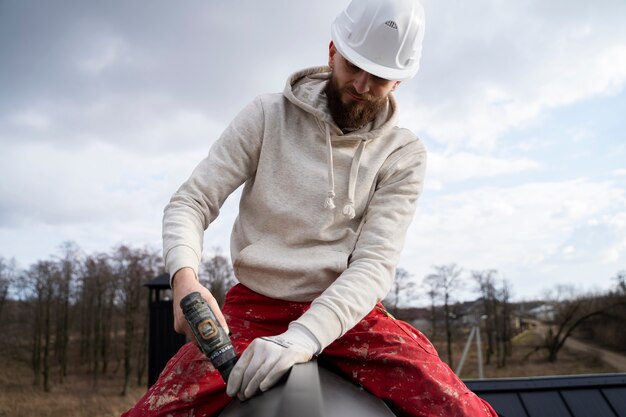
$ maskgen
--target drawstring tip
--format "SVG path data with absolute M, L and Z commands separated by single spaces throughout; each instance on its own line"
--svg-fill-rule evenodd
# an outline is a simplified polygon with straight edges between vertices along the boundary
M 353 204 L 349 204 L 343 207 L 343 214 L 344 216 L 350 218 L 348 219 L 353 219 L 355 216 L 355 211 L 354 206 Z
M 324 203 L 324 208 L 332 210 L 335 209 L 336 206 L 335 206 L 333 198 L 329 197 L 327 197 Z

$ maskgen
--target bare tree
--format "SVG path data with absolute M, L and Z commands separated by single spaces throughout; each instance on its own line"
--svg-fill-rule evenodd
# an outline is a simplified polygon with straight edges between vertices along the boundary
M 527 358 L 536 351 L 544 349 L 548 351 L 548 361 L 552 362 L 556 362 L 560 351 L 574 331 L 586 321 L 596 316 L 608 315 L 612 309 L 623 304 L 622 302 L 612 303 L 608 305 L 602 302 L 598 297 L 577 295 L 573 287 L 560 285 L 555 288 L 555 290 L 548 294 L 548 303 L 552 305 L 554 309 L 554 318 L 548 325 L 543 344 L 527 355 Z
M 91 300 L 92 295 L 90 291 L 90 285 L 91 281 L 89 277 L 93 268 L 94 260 L 90 255 L 86 256 L 79 275 L 79 284 L 77 302 L 79 334 L 79 364 L 83 365 L 90 362 L 92 330 L 91 321 L 93 317 L 92 309 L 93 307 Z
M 143 385 L 143 378 L 146 373 L 148 362 L 149 315 L 147 313 L 147 305 L 144 304 L 143 310 L 139 312 L 138 322 L 141 329 L 140 343 L 136 355 L 137 370 L 136 371 L 137 383 L 138 387 Z M 144 283 L 162 272 L 164 268 L 163 261 L 159 251 L 151 250 L 147 248 L 143 250 L 143 260 L 142 262 L 144 274 Z M 141 298 L 145 301 L 145 296 Z
M 202 268 L 206 277 L 200 277 L 202 283 L 207 287 L 218 303 L 220 307 L 224 304 L 226 292 L 234 285 L 235 280 L 230 260 L 221 254 L 221 250 L 216 249 L 214 255 L 210 258 L 202 263 Z
M 511 285 L 509 281 L 505 279 L 502 279 L 500 288 L 497 291 L 499 310 L 497 326 L 496 334 L 497 348 L 497 366 L 501 368 L 506 366 L 507 358 L 510 358 L 512 354 L 512 347 L 511 340 L 512 336 L 511 321 L 511 306 L 510 302 L 511 294 Z
M 137 252 L 130 248 L 122 245 L 118 247 L 113 257 L 114 267 L 114 272 L 117 276 L 119 284 L 119 300 L 124 312 L 124 347 L 123 351 L 124 371 L 124 381 L 121 395 L 125 395 L 128 392 L 130 375 L 132 371 L 132 360 L 135 337 L 136 325 L 136 315 L 139 308 L 141 295 L 141 257 Z
M 55 287 L 58 282 L 59 277 L 54 264 L 51 263 L 46 265 L 49 269 L 44 272 L 48 277 L 44 286 L 44 298 L 43 296 L 44 306 L 43 310 L 44 316 L 43 333 L 44 337 L 43 356 L 43 383 L 44 391 L 49 392 L 50 390 L 50 352 L 52 332 L 52 304 L 54 299 Z
M 428 275 L 424 280 L 433 282 L 427 284 L 432 288 L 436 288 L 443 298 L 444 306 L 444 321 L 446 336 L 448 364 L 453 369 L 452 342 L 452 327 L 453 313 L 451 309 L 451 305 L 453 294 L 461 287 L 462 283 L 460 277 L 462 269 L 453 263 L 449 265 L 434 266 L 435 273 Z
M 430 310 L 431 332 L 429 336 L 430 340 L 434 340 L 437 334 L 437 312 L 436 303 L 441 297 L 440 291 L 437 280 L 427 278 L 423 280 L 422 284 L 426 289 L 426 294 L 428 295 L 430 302 Z
M 382 303 L 386 306 L 392 306 L 394 316 L 398 315 L 399 302 L 402 294 L 405 298 L 410 298 L 416 285 L 413 275 L 409 273 L 406 269 L 400 267 L 396 269 L 394 282 L 388 295 Z
M 79 300 L 81 315 L 80 329 L 81 339 L 81 356 L 89 362 L 92 376 L 92 385 L 95 390 L 98 386 L 99 375 L 107 373 L 108 359 L 108 354 L 113 337 L 111 328 L 116 319 L 115 300 L 117 288 L 116 277 L 113 273 L 109 254 L 95 254 L 85 258 L 84 264 L 81 275 L 81 284 Z
M 143 323 L 141 323 L 141 338 L 140 347 L 137 351 L 137 368 L 136 372 L 137 382 L 137 386 L 143 386 L 143 378 L 146 372 L 148 361 L 149 327 L 149 315 L 145 314 L 143 316 Z
M 17 272 L 17 268 L 16 264 L 15 259 L 7 260 L 0 256 L 0 323 L 2 319 L 2 314 L 9 292 L 9 290 L 15 280 L 15 276 Z
M 496 354 L 496 363 L 499 368 L 506 366 L 507 358 L 511 356 L 511 305 L 510 307 L 511 285 L 506 279 L 498 279 L 498 270 L 472 271 L 472 277 L 476 283 L 476 290 L 480 293 L 483 310 L 482 312 L 484 319 L 484 329 L 487 341 L 486 362 L 489 364 L 493 355 Z
M 32 298 L 29 302 L 34 305 L 27 310 L 32 311 L 32 316 L 30 321 L 32 325 L 31 331 L 32 337 L 31 360 L 31 366 L 34 374 L 33 385 L 39 386 L 41 379 L 41 356 L 42 348 L 43 316 L 46 280 L 44 273 L 44 266 L 40 264 L 36 265 L 32 265 L 24 275 L 22 281 L 26 283 L 26 287 L 32 294 Z
M 123 364 L 124 382 L 121 395 L 125 395 L 128 391 L 131 372 L 133 371 L 133 357 L 135 366 L 139 366 L 138 357 L 142 361 L 146 360 L 145 350 L 147 347 L 141 337 L 141 328 L 146 322 L 145 317 L 147 313 L 146 298 L 142 289 L 142 285 L 147 282 L 157 274 L 157 256 L 152 256 L 148 250 L 134 249 L 124 246 L 119 246 L 112 258 L 114 272 L 118 279 L 119 285 L 118 295 L 120 305 L 123 310 L 124 323 Z M 137 334 L 139 334 L 141 343 L 137 343 Z
M 53 309 L 53 302 L 58 288 L 59 276 L 58 265 L 51 261 L 39 261 L 29 269 L 24 278 L 30 283 L 30 289 L 32 300 L 35 305 L 32 310 L 33 335 L 32 366 L 35 377 L 34 382 L 35 386 L 40 384 L 40 375 L 43 375 L 43 387 L 46 392 L 50 391 L 50 353 L 54 329 L 53 316 L 55 312 Z
M 614 305 L 615 307 L 610 310 L 608 314 L 601 315 L 590 318 L 580 325 L 576 335 L 578 337 L 583 337 L 596 343 L 618 351 L 623 350 L 626 345 L 626 332 L 624 332 L 624 323 L 626 323 L 626 270 L 622 270 L 612 277 L 616 284 L 613 290 L 599 297 L 599 304 L 603 304 L 609 306 Z
M 69 338 L 70 328 L 70 311 L 73 289 L 79 265 L 80 250 L 76 244 L 68 241 L 63 243 L 60 247 L 62 254 L 58 261 L 58 290 L 56 296 L 56 320 L 55 353 L 59 366 L 59 382 L 63 383 L 64 379 L 67 375 Z
M 613 279 L 617 282 L 618 289 L 622 294 L 626 294 L 626 270 L 622 270 L 617 273 Z

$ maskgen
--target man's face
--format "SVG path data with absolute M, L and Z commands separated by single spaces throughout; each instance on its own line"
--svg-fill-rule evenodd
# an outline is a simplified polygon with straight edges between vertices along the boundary
M 352 64 L 339 53 L 331 42 L 329 49 L 329 65 L 333 71 L 325 91 L 327 96 L 329 109 L 334 120 L 341 129 L 356 129 L 371 121 L 384 108 L 389 94 L 396 89 L 400 82 L 383 79 L 367 72 Z

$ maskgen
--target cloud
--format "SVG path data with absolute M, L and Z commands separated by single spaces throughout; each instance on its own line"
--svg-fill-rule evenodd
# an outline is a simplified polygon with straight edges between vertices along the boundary
M 511 159 L 501 158 L 465 152 L 461 152 L 449 154 L 444 153 L 430 152 L 428 158 L 428 174 L 427 179 L 429 188 L 442 189 L 446 183 L 461 182 L 467 182 L 475 180 L 496 177 L 500 177 L 512 174 L 518 174 L 536 170 L 540 167 L 537 162 L 524 158 Z
M 33 132 L 47 132 L 52 127 L 52 123 L 48 115 L 36 109 L 24 109 L 8 115 L 7 119 L 8 123 L 7 124 Z
M 508 3 L 489 1 L 478 3 L 455 2 L 455 7 L 438 7 L 431 1 L 425 1 L 429 25 L 425 39 L 424 60 L 417 82 L 405 91 L 398 91 L 411 103 L 409 109 L 415 130 L 424 132 L 432 139 L 449 146 L 469 146 L 474 149 L 493 148 L 500 137 L 511 129 L 527 127 L 539 121 L 549 111 L 594 97 L 620 93 L 626 82 L 626 30 L 622 18 L 626 12 L 625 3 L 605 0 L 599 3 L 554 1 L 548 6 L 539 1 Z
M 128 46 L 124 40 L 118 37 L 114 37 L 102 36 L 101 38 L 93 40 L 93 44 L 87 47 L 83 57 L 77 59 L 77 66 L 79 70 L 84 72 L 91 76 L 97 76 L 105 70 L 114 66 L 119 65 L 119 61 L 128 53 Z
M 108 250 L 118 243 L 160 246 L 162 212 L 169 199 L 203 156 L 207 153 L 203 146 L 179 151 L 174 159 L 168 153 L 137 156 L 118 147 L 102 143 L 89 145 L 72 151 L 45 143 L 8 147 L 0 146 L 0 177 L 8 179 L 0 183 L 0 228 L 2 235 L 0 242 L 0 254 L 14 256 L 23 264 L 43 258 L 54 252 L 61 241 L 74 240 L 88 252 Z M 224 205 L 219 219 L 211 225 L 205 240 L 207 249 L 215 247 L 228 248 L 230 229 L 237 212 L 237 192 Z
M 250 0 L 236 3 L 216 2 L 175 4 L 167 1 L 143 2 L 111 1 L 97 4 L 71 0 L 50 4 L 26 0 L 22 2 L 3 3 L 0 18 L 0 58 L 3 68 L 0 78 L 3 94 L 0 98 L 0 109 L 5 111 L 39 102 L 58 103 L 71 107 L 87 107 L 103 95 L 121 97 L 130 102 L 154 95 L 155 91 L 175 108 L 181 105 L 209 114 L 217 120 L 228 120 L 257 94 L 281 90 L 287 76 L 301 65 L 319 65 L 324 63 L 329 36 L 330 21 L 342 6 L 327 0 L 317 4 L 313 11 L 304 3 L 288 2 L 281 5 L 281 16 L 307 16 L 307 19 L 279 18 L 274 9 Z M 293 42 L 295 32 L 299 41 Z
M 496 269 L 529 286 L 519 289 L 525 295 L 536 293 L 537 288 L 561 278 L 561 271 L 576 265 L 580 268 L 596 268 L 596 279 L 601 271 L 617 270 L 625 256 L 624 238 L 626 231 L 626 189 L 612 182 L 597 182 L 581 179 L 561 182 L 539 182 L 510 187 L 480 187 L 449 195 L 430 197 L 426 194 L 420 203 L 415 220 L 410 229 L 402 265 L 422 277 L 426 275 L 432 265 L 455 262 L 468 269 Z M 588 278 L 578 273 L 569 277 L 582 285 L 588 284 Z M 529 271 L 527 276 L 521 276 L 521 271 Z
M 137 164 L 132 155 L 111 147 L 95 145 L 71 152 L 45 144 L 5 148 L 1 159 L 4 168 L 0 168 L 3 177 L 9 179 L 0 185 L 0 198 L 2 206 L 0 225 L 7 227 L 18 227 L 30 222 L 38 222 L 48 224 L 79 224 L 87 222 L 106 222 L 111 219 L 120 219 L 138 216 L 156 203 L 161 178 L 167 165 L 158 160 L 142 159 L 141 164 Z
M 218 137 L 226 126 L 225 122 L 215 120 L 201 109 L 183 106 L 157 94 L 137 97 L 129 101 L 127 97 L 102 94 L 98 99 L 80 106 L 75 103 L 65 103 L 41 102 L 31 107 L 15 110 L 0 118 L 0 139 L 5 141 L 5 146 L 20 145 L 31 142 L 50 145 L 59 148 L 73 149 L 100 143 L 106 143 L 136 154 L 144 154 L 185 151 L 183 149 L 203 147 L 207 150 Z

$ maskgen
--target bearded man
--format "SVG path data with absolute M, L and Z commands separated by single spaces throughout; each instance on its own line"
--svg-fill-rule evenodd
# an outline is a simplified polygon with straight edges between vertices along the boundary
M 282 94 L 261 95 L 249 104 L 232 122 L 167 205 L 163 222 L 164 258 L 172 280 L 176 330 L 194 338 L 178 305 L 182 297 L 198 290 L 209 303 L 225 329 L 230 329 L 232 342 L 241 355 L 226 385 L 195 345 L 187 343 L 168 364 L 157 382 L 127 415 L 187 415 L 192 409 L 196 415 L 216 416 L 236 395 L 242 401 L 270 388 L 294 365 L 317 357 L 386 402 L 400 416 L 496 416 L 492 408 L 467 389 L 438 356 L 431 343 L 418 330 L 390 316 L 380 303 L 392 285 L 400 252 L 422 188 L 426 162 L 425 146 L 409 131 L 396 126 L 397 105 L 392 92 L 417 72 L 424 29 L 423 9 L 416 0 L 353 0 L 332 24 L 327 67 L 308 68 L 291 75 Z M 224 200 L 243 183 L 240 209 L 231 235 L 231 253 L 238 284 L 229 291 L 221 312 L 210 292 L 197 281 L 197 269 L 201 260 L 203 233 L 217 216 Z

